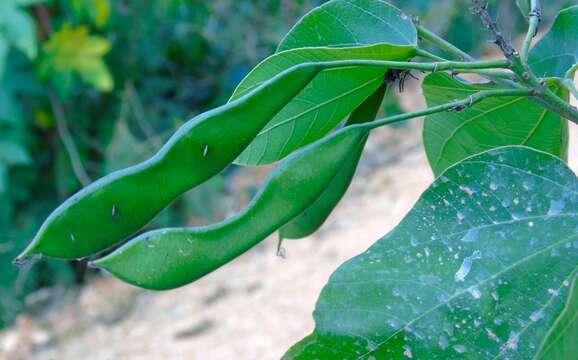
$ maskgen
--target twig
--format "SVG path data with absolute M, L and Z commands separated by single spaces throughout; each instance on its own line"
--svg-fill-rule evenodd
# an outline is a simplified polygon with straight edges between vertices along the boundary
M 70 132 L 67 126 L 66 121 L 63 104 L 51 88 L 48 88 L 48 96 L 52 111 L 56 119 L 58 133 L 64 145 L 70 160 L 73 171 L 80 183 L 84 186 L 88 185 L 91 181 L 81 161 L 76 147 L 71 137 Z M 50 16 L 47 8 L 42 5 L 34 6 L 34 12 L 38 22 L 42 39 L 48 39 L 52 31 Z
M 158 139 L 158 137 L 150 123 L 146 119 L 142 103 L 136 91 L 132 82 L 128 81 L 125 86 L 125 89 L 130 106 L 132 107 L 134 116 L 140 128 L 154 145 L 157 150 L 163 145 Z
M 494 36 L 494 42 L 501 50 L 505 57 L 513 62 L 518 53 L 509 42 L 506 41 L 498 27 L 496 23 L 492 18 L 487 9 L 488 5 L 484 3 L 480 0 L 473 0 L 474 5 L 472 10 L 475 14 L 479 16 L 483 24 Z
M 42 5 L 37 5 L 33 7 L 33 9 L 39 25 L 41 37 L 44 41 L 48 38 L 52 32 L 52 28 L 50 19 L 50 15 L 46 6 Z
M 66 123 L 66 120 L 63 107 L 57 96 L 52 89 L 48 89 L 48 94 L 52 110 L 56 119 L 58 133 L 64 145 L 70 160 L 73 172 L 82 185 L 86 186 L 91 183 L 91 181 L 82 163 L 76 146 L 73 141 Z
M 495 38 L 494 42 L 498 45 L 505 56 L 511 64 L 511 70 L 517 75 L 519 82 L 530 89 L 535 100 L 545 107 L 559 114 L 565 118 L 577 124 L 578 124 L 578 109 L 577 109 L 551 91 L 546 85 L 545 80 L 537 78 L 526 62 L 522 61 L 519 53 L 505 40 L 487 9 L 487 5 L 483 4 L 481 0 L 472 0 L 474 5 L 473 10 L 480 18 L 485 27 L 492 32 Z
M 521 58 L 523 62 L 527 63 L 529 51 L 533 38 L 536 36 L 538 29 L 539 24 L 541 20 L 541 9 L 539 0 L 531 0 L 531 10 L 528 15 L 529 19 L 529 26 L 525 38 L 521 54 Z

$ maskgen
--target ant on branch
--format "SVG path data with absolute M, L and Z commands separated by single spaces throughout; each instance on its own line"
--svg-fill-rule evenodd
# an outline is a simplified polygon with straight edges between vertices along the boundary
M 418 78 L 413 75 L 410 70 L 402 70 L 390 69 L 386 72 L 384 81 L 388 84 L 391 83 L 398 82 L 398 89 L 400 93 L 404 91 L 405 83 L 408 76 L 412 78 L 417 80 Z

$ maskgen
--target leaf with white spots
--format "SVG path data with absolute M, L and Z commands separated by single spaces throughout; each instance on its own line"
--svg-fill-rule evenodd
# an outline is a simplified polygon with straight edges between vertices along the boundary
M 557 324 L 571 323 L 568 313 L 566 303 L 578 265 L 578 178 L 557 157 L 525 147 L 513 146 L 495 149 L 466 159 L 446 170 L 424 193 L 411 211 L 399 225 L 365 252 L 342 265 L 331 277 L 319 298 L 314 315 L 316 326 L 314 332 L 290 349 L 285 359 L 451 359 L 531 359 L 538 354 L 543 341 Z

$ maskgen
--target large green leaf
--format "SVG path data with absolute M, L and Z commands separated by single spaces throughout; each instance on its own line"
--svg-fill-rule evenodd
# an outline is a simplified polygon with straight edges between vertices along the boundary
M 277 53 L 266 59 L 251 71 L 234 92 L 232 99 L 236 98 L 280 72 L 299 63 L 351 59 L 404 60 L 411 58 L 414 54 L 417 41 L 416 30 L 410 19 L 397 8 L 381 0 L 333 0 L 313 10 L 298 22 L 281 43 Z M 350 67 L 323 71 L 293 100 L 275 116 L 237 160 L 238 164 L 255 165 L 276 162 L 295 150 L 324 136 L 374 92 L 383 81 L 385 69 Z
M 437 176 L 451 165 L 467 157 L 492 148 L 509 145 L 524 145 L 547 152 L 565 159 L 567 155 L 568 139 L 567 121 L 562 119 L 556 114 L 541 107 L 524 97 L 500 97 L 485 100 L 474 107 L 465 109 L 461 112 L 441 113 L 428 116 L 424 124 L 423 139 L 429 163 Z M 445 73 L 435 73 L 426 77 L 423 83 L 423 93 L 429 106 L 443 104 L 457 98 L 463 98 L 478 91 L 499 88 L 495 84 L 472 84 L 456 79 Z M 552 84 L 552 89 L 567 99 L 567 92 Z
M 564 77 L 568 71 L 574 67 L 578 62 L 578 38 L 577 34 L 578 24 L 578 5 L 560 11 L 552 27 L 549 31 L 535 46 L 531 51 L 529 57 L 529 62 L 533 70 L 538 76 L 549 77 Z
M 280 43 L 277 51 L 281 51 L 303 47 L 332 46 L 354 46 L 379 42 L 401 45 L 416 45 L 416 30 L 408 16 L 392 5 L 382 0 L 332 0 L 315 9 L 302 18 L 291 30 Z
M 578 263 L 578 178 L 557 157 L 525 147 L 514 146 L 495 149 L 469 158 L 450 168 L 430 186 L 404 220 L 391 232 L 365 252 L 342 265 L 331 277 L 319 298 L 314 315 L 316 326 L 314 332 L 291 349 L 285 358 L 310 359 L 450 359 L 531 359 L 563 310 Z

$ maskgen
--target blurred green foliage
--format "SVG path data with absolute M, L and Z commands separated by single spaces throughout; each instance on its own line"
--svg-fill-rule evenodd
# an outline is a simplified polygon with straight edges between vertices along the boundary
M 273 52 L 277 44 L 290 27 L 306 12 L 324 1 L 311 0 L 0 0 L 0 327 L 12 320 L 23 307 L 23 301 L 28 293 L 41 287 L 72 283 L 75 278 L 72 266 L 58 262 L 44 261 L 31 268 L 17 269 L 10 261 L 34 234 L 48 213 L 85 183 L 144 159 L 153 153 L 181 123 L 193 115 L 225 102 L 238 82 L 261 60 Z M 398 0 L 392 2 L 411 15 L 419 14 L 423 23 L 475 55 L 480 55 L 487 46 L 485 34 L 468 10 L 470 2 L 466 0 Z M 206 222 L 224 214 L 225 173 L 178 200 L 154 221 L 151 227 L 181 225 L 191 222 Z M 494 1 L 493 6 L 507 33 L 516 34 L 524 28 L 524 17 L 518 12 L 515 1 Z M 566 1 L 549 1 L 544 7 L 549 19 Z M 399 109 L 394 99 L 388 97 L 388 108 Z

